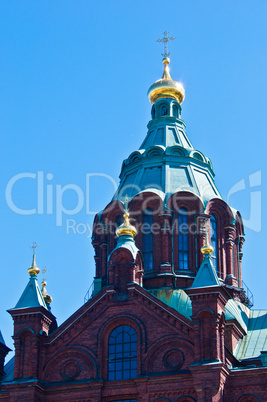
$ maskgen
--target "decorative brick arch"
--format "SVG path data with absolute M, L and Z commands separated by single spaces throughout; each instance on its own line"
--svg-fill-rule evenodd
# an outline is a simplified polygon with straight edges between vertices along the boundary
M 99 366 L 101 371 L 99 374 L 101 378 L 108 379 L 108 367 L 107 363 L 108 355 L 108 343 L 109 337 L 113 330 L 119 326 L 123 325 L 127 325 L 131 327 L 136 331 L 137 335 L 137 375 L 141 374 L 142 360 L 141 362 L 142 357 L 146 351 L 147 337 L 145 327 L 140 319 L 132 315 L 126 315 L 116 316 L 116 318 L 110 318 L 100 329 L 97 337 L 98 341 L 97 350 Z
M 164 371 L 177 371 L 183 367 L 193 363 L 194 357 L 194 353 L 193 346 L 191 342 L 184 338 L 178 337 L 165 337 L 165 338 L 152 344 L 148 351 L 147 356 L 144 362 L 144 373 L 146 374 L 151 372 Z M 174 363 L 176 360 L 177 364 Z
M 235 218 L 231 209 L 228 204 L 224 201 L 218 198 L 214 198 L 208 202 L 205 212 L 208 215 L 212 215 L 216 218 L 217 226 L 217 242 L 218 254 L 217 258 L 218 264 L 218 273 L 221 279 L 226 280 L 226 279 L 234 276 L 233 257 L 232 249 L 234 245 L 234 241 L 236 237 L 236 233 Z M 232 285 L 236 285 L 236 283 L 228 283 Z M 211 233 L 208 234 L 211 236 Z
M 227 224 L 231 223 L 232 219 L 236 219 L 235 218 L 231 209 L 227 203 L 221 199 L 219 198 L 212 198 L 208 203 L 206 207 L 205 213 L 211 215 L 211 214 L 216 215 L 216 216 L 224 225 Z
M 34 334 L 34 332 L 32 328 L 28 327 L 23 327 L 25 328 L 21 328 L 14 336 L 21 338 L 25 337 L 25 336 Z
M 180 397 L 175 401 L 178 402 L 194 402 L 194 401 L 196 402 L 196 399 L 190 396 L 186 395 Z
M 85 350 L 81 347 L 68 347 L 55 354 L 45 365 L 43 369 L 42 378 L 45 382 L 66 381 L 71 381 L 77 379 L 98 379 L 98 373 L 97 364 L 92 352 Z
M 251 394 L 247 394 L 242 396 L 236 401 L 239 402 L 260 402 L 260 400 L 255 396 Z

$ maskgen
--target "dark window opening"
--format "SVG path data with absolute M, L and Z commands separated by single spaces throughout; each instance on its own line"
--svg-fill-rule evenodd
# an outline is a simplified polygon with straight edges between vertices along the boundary
M 185 208 L 181 208 L 178 213 L 178 264 L 179 270 L 188 270 L 189 266 L 189 240 L 188 219 L 188 214 L 186 209 Z
M 136 377 L 137 373 L 137 335 L 135 330 L 131 327 L 127 325 L 123 325 L 118 327 L 111 333 L 109 338 L 108 363 L 108 380 L 112 381 L 119 380 L 127 380 Z
M 147 209 L 143 214 L 143 225 L 142 229 L 143 233 L 143 251 L 144 267 L 145 271 L 154 269 L 153 268 L 153 213 L 152 209 Z

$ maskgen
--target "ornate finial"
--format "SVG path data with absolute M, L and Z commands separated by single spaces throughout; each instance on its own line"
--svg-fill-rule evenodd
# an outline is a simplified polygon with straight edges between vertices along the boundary
M 124 205 L 124 207 L 125 213 L 129 213 L 129 210 L 128 205 L 131 200 L 131 198 L 129 198 L 127 194 L 126 195 L 123 201 L 122 201 Z
M 201 249 L 201 251 L 204 255 L 205 256 L 207 255 L 208 256 L 212 254 L 213 252 L 213 247 L 209 244 L 208 237 L 207 227 L 206 226 L 205 235 L 205 243 L 204 245 Z
M 42 270 L 43 276 L 43 282 L 45 282 L 47 269 L 46 270 L 46 266 L 44 266 Z
M 43 279 L 41 284 L 42 288 L 41 292 L 44 300 L 46 304 L 50 304 L 52 302 L 52 298 L 47 292 L 46 288 L 45 288 L 47 284 L 45 280 L 45 275 L 47 271 L 46 267 L 44 266 L 42 270 L 43 275 Z
M 133 237 L 136 236 L 137 232 L 136 228 L 132 225 L 130 224 L 129 217 L 129 210 L 128 205 L 131 199 L 126 195 L 123 202 L 124 206 L 124 213 L 123 218 L 124 216 L 124 222 L 118 227 L 116 231 L 116 235 L 119 237 L 123 235 L 129 235 Z
M 33 242 L 32 246 L 31 247 L 33 250 L 33 258 L 31 267 L 28 269 L 28 273 L 31 275 L 37 275 L 40 271 L 41 270 L 37 267 L 36 262 L 36 254 L 35 249 L 39 246 L 35 243 L 37 242 Z
M 33 254 L 35 257 L 35 250 L 38 246 L 36 242 L 34 240 L 32 244 L 32 245 L 29 247 L 33 249 Z
M 170 51 L 168 54 L 168 42 L 175 39 L 172 35 L 172 37 L 168 37 L 168 33 L 166 30 L 164 33 L 164 38 L 160 39 L 157 40 L 158 43 L 164 42 L 164 49 L 165 53 L 164 54 L 162 53 L 163 58 L 166 59 L 169 57 L 170 53 Z

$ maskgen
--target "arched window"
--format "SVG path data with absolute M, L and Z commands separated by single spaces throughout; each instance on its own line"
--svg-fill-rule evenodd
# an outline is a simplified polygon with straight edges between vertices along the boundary
M 108 378 L 110 381 L 117 380 L 125 380 L 130 379 L 136 377 L 137 373 L 137 335 L 135 330 L 131 327 L 127 325 L 122 325 L 113 330 L 109 337 L 108 362 Z
M 179 265 L 178 263 L 179 270 L 187 270 L 189 267 L 189 241 L 188 220 L 188 214 L 186 209 L 185 208 L 181 208 L 178 213 L 178 253 Z
M 142 229 L 143 233 L 143 249 L 144 267 L 145 271 L 152 270 L 153 268 L 153 213 L 152 209 L 147 209 L 147 210 L 143 212 L 143 225 Z
M 173 113 L 173 117 L 179 118 L 178 117 L 178 110 L 177 106 L 173 105 L 172 109 Z
M 211 256 L 214 267 L 216 270 L 217 272 L 218 270 L 218 244 L 217 225 L 217 220 L 215 216 L 213 215 L 212 214 L 210 219 L 211 237 L 211 245 L 213 248 L 213 252 Z
M 167 104 L 166 106 L 165 104 L 161 106 L 160 111 L 160 115 L 162 116 L 166 116 L 168 113 Z

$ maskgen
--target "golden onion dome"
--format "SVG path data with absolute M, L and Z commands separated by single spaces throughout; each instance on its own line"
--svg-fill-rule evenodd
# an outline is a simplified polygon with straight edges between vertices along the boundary
M 135 237 L 137 233 L 137 229 L 132 225 L 130 224 L 129 217 L 129 211 L 127 210 L 125 210 L 125 212 L 123 216 L 124 217 L 124 221 L 116 230 L 116 235 L 119 237 L 125 235 L 129 235 L 133 237 Z
M 41 292 L 44 300 L 46 302 L 44 303 L 50 304 L 52 302 L 52 298 L 47 292 L 46 287 L 45 289 L 46 284 L 47 284 L 45 280 L 44 279 L 42 283 L 41 284 L 42 288 Z
M 153 105 L 158 99 L 163 98 L 172 98 L 177 100 L 180 104 L 184 101 L 185 95 L 185 91 L 182 83 L 173 80 L 170 75 L 169 68 L 170 59 L 168 57 L 164 57 L 163 61 L 164 67 L 164 71 L 161 79 L 152 84 L 148 91 L 148 98 Z

